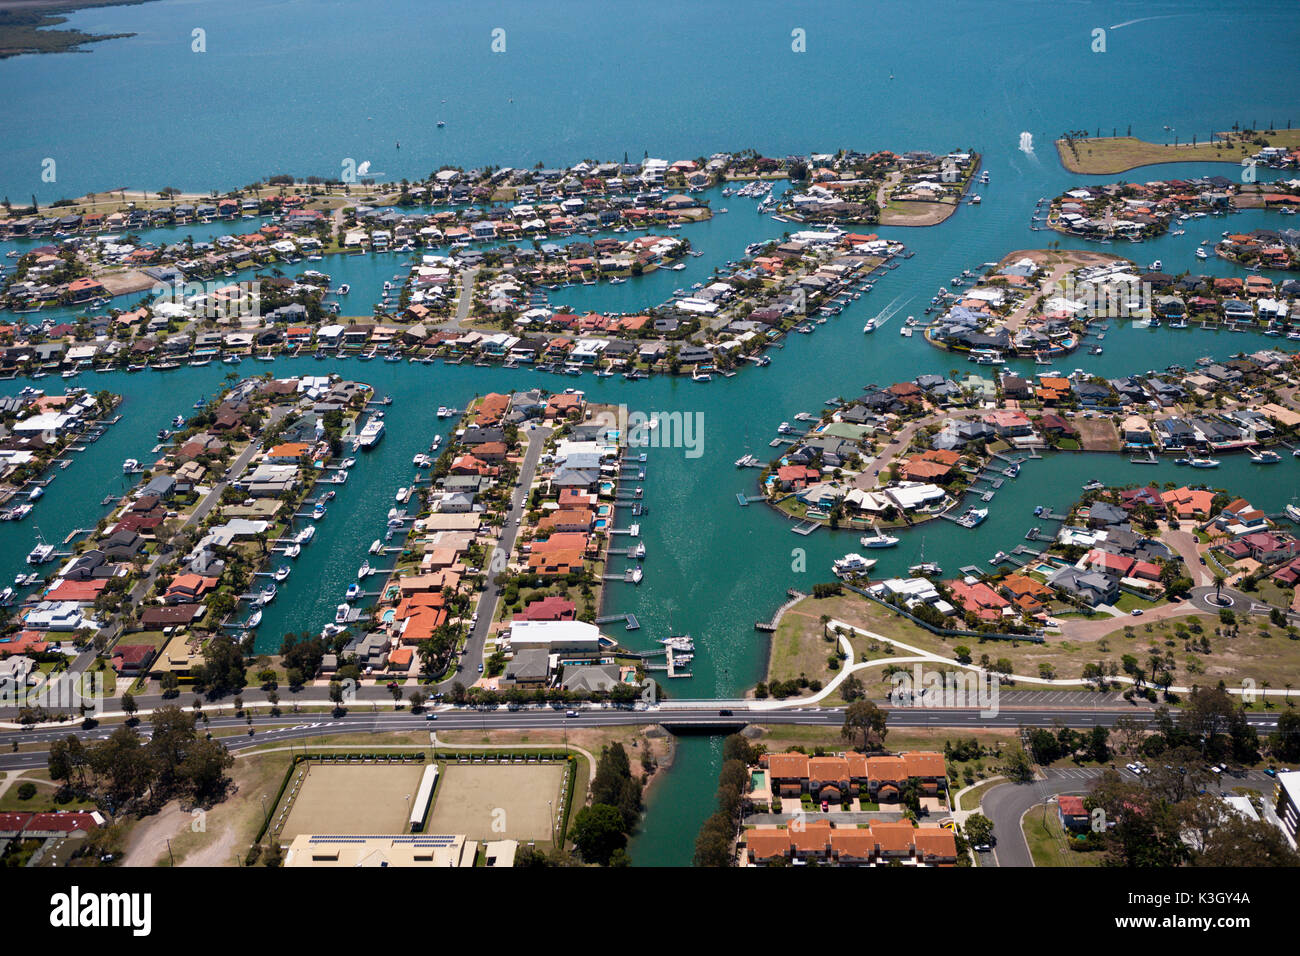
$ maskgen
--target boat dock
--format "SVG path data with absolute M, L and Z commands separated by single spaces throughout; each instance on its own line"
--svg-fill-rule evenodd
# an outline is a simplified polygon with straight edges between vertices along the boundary
M 633 548 L 608 548 L 606 553 L 609 555 L 619 555 L 634 558 L 639 560 L 644 558 L 646 554 L 646 548 L 644 542 L 638 542 Z
M 620 574 L 605 574 L 601 575 L 601 580 L 608 581 L 621 582 L 629 584 L 640 584 L 644 573 L 639 566 L 637 567 L 628 569 Z
M 1020 544 L 1009 553 L 1003 552 L 1001 559 L 990 558 L 990 563 L 995 565 L 1005 563 L 1010 563 L 1021 569 L 1036 559 L 1042 557 L 1043 552 Z
M 618 613 L 602 616 L 596 618 L 594 623 L 598 625 L 614 623 L 620 621 L 624 621 L 625 625 L 625 630 L 637 630 L 641 627 L 638 620 L 633 613 Z
M 804 593 L 790 587 L 787 591 L 788 600 L 775 610 L 769 621 L 756 621 L 754 626 L 756 631 L 768 633 L 775 632 L 784 613 L 796 603 L 806 597 Z
M 665 672 L 669 678 L 687 678 L 693 676 L 689 670 L 682 669 L 688 666 L 693 658 L 693 653 L 679 651 L 669 646 L 660 649 L 643 652 L 641 656 L 643 663 L 643 669 L 648 672 Z M 665 656 L 665 663 L 648 663 L 646 658 Z

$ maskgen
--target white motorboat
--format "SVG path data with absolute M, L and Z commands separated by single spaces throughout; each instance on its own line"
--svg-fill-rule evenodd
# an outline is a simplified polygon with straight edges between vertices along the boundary
M 280 582 L 284 581 L 290 575 L 290 569 L 288 565 L 282 565 L 275 571 L 274 576 L 275 581 Z
M 374 446 L 383 436 L 385 429 L 385 423 L 376 415 L 369 420 L 358 435 L 356 441 L 357 448 L 368 449 Z
M 835 575 L 842 578 L 864 574 L 870 571 L 878 562 L 874 559 L 868 559 L 857 553 L 850 553 L 833 562 L 832 570 Z
M 860 537 L 861 546 L 871 549 L 888 548 L 896 546 L 900 541 L 899 537 L 883 534 L 878 527 L 873 527 L 874 534 L 870 535 L 864 535 Z

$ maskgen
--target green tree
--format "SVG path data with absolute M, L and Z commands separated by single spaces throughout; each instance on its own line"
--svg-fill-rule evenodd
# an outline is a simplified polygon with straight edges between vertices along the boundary
M 575 817 L 571 832 L 574 844 L 584 860 L 604 866 L 608 865 L 614 852 L 626 848 L 627 836 L 623 827 L 623 817 L 616 807 L 606 804 L 593 804 L 581 809 Z
M 887 714 L 872 701 L 860 700 L 851 704 L 846 708 L 844 722 L 841 731 L 841 738 L 851 741 L 861 738 L 861 749 L 864 751 L 882 746 L 887 734 Z
M 967 818 L 963 826 L 964 833 L 971 844 L 976 846 L 992 844 L 994 827 L 992 821 L 981 813 L 974 813 Z

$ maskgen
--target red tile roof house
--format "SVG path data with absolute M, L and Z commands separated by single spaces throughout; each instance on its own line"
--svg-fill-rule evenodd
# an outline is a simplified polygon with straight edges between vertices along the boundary
M 983 417 L 983 421 L 992 426 L 997 434 L 1004 437 L 1028 436 L 1032 434 L 1032 424 L 1029 418 L 1022 412 L 1015 410 L 1005 409 L 987 413 Z
M 868 828 L 833 825 L 829 820 L 817 820 L 795 831 L 785 827 L 760 826 L 745 832 L 745 851 L 747 860 L 751 865 L 767 863 L 779 859 L 815 860 L 842 866 L 876 865 L 894 860 L 927 866 L 950 866 L 956 863 L 956 842 L 952 831 L 938 827 L 914 827 L 909 820 L 890 822 L 873 820 Z
M 1300 543 L 1286 535 L 1281 535 L 1271 532 L 1258 532 L 1246 535 L 1241 539 L 1250 549 L 1251 557 L 1263 564 L 1272 564 L 1300 556 Z
M 573 621 L 576 617 L 576 606 L 574 601 L 558 596 L 549 596 L 544 598 L 530 602 L 522 612 L 514 615 L 513 620 L 518 621 Z
M 475 414 L 474 424 L 482 426 L 489 426 L 499 424 L 502 418 L 509 409 L 509 396 L 497 393 L 489 393 L 483 400 Z
M 493 477 L 498 473 L 498 469 L 485 463 L 473 455 L 467 454 L 454 459 L 448 473 L 455 475 L 475 475 L 487 477 Z
M 115 671 L 122 676 L 136 676 L 147 671 L 148 666 L 152 663 L 157 650 L 153 645 L 143 644 L 127 645 L 119 644 L 113 649 L 112 662 Z
M 218 585 L 219 581 L 218 577 L 206 577 L 196 574 L 188 573 L 178 575 L 173 578 L 164 595 L 165 602 L 169 604 L 177 604 L 194 603 L 200 600 Z
M 883 756 L 867 758 L 868 780 L 868 792 L 878 802 L 893 802 L 899 799 L 901 789 L 908 777 L 905 764 L 901 757 Z
M 1086 565 L 1095 570 L 1100 570 L 1122 576 L 1127 576 L 1135 563 L 1133 558 L 1096 549 L 1092 549 L 1086 556 L 1085 561 Z
M 814 800 L 838 803 L 850 795 L 849 762 L 842 757 L 813 757 L 808 759 L 808 791 Z
M 1079 796 L 1062 794 L 1058 798 L 1058 812 L 1061 823 L 1067 829 L 1076 830 L 1086 830 L 1089 826 L 1089 817 L 1085 809 L 1083 798 Z
M 1146 505 L 1150 507 L 1158 514 L 1163 514 L 1165 510 L 1165 504 L 1160 495 L 1160 490 L 1153 485 L 1142 488 L 1124 489 L 1120 491 L 1120 505 L 1127 511 L 1131 511 L 1140 505 Z
M 782 491 L 800 491 L 810 483 L 819 480 L 821 474 L 817 469 L 800 465 L 788 465 L 777 468 L 777 482 Z
M 553 420 L 561 418 L 575 418 L 580 417 L 584 403 L 582 395 L 562 393 L 551 396 L 545 408 L 544 417 L 548 420 Z
M 799 797 L 804 791 L 808 776 L 808 759 L 806 755 L 797 753 L 765 754 L 772 791 L 780 796 Z
M 832 826 L 830 820 L 815 820 L 804 825 L 802 829 L 790 830 L 790 842 L 793 855 L 796 859 L 824 859 L 829 857 Z
M 1284 587 L 1296 587 L 1300 580 L 1300 556 L 1275 569 L 1272 575 L 1273 579 Z
M 1010 602 L 997 593 L 990 585 L 978 581 L 970 585 L 961 580 L 953 580 L 949 585 L 954 600 L 967 611 L 986 621 L 998 621 L 1010 606 Z
M 79 834 L 86 834 L 102 825 L 106 818 L 97 811 L 88 812 L 76 811 L 58 811 L 32 814 L 21 834 L 25 839 L 64 838 Z
M 941 786 L 946 786 L 947 771 L 946 762 L 942 754 L 935 752 L 906 752 L 901 755 L 909 778 L 916 778 L 920 781 L 922 793 L 936 796 Z

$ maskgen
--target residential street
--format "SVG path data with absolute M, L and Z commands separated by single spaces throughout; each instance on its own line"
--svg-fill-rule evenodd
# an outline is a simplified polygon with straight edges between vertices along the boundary
M 200 524 L 219 502 L 224 491 L 231 482 L 240 478 L 253 458 L 261 449 L 260 443 L 252 442 L 233 462 L 226 473 L 196 505 L 192 512 L 182 523 L 179 530 Z M 145 569 L 145 577 L 136 583 L 129 593 L 129 602 L 137 607 L 151 589 L 157 576 L 157 568 L 171 555 L 165 551 L 160 551 Z M 92 645 L 76 657 L 69 668 L 74 672 L 87 672 L 94 664 L 97 655 Z M 275 406 L 270 410 L 267 427 L 275 424 L 291 410 L 289 406 Z M 110 640 L 116 637 L 121 627 L 120 622 L 115 622 L 101 632 Z
M 479 677 L 479 665 L 484 663 L 484 644 L 494 619 L 501 589 L 495 580 L 496 574 L 493 566 L 509 560 L 518 533 L 520 521 L 525 509 L 531 484 L 535 475 L 539 458 L 553 430 L 545 427 L 536 427 L 525 433 L 526 449 L 512 496 L 511 505 L 497 544 L 501 557 L 496 559 L 491 555 L 484 570 L 488 579 L 478 603 L 478 620 L 468 635 L 460 663 L 461 669 L 435 687 L 435 691 L 448 692 L 457 681 L 468 687 Z

